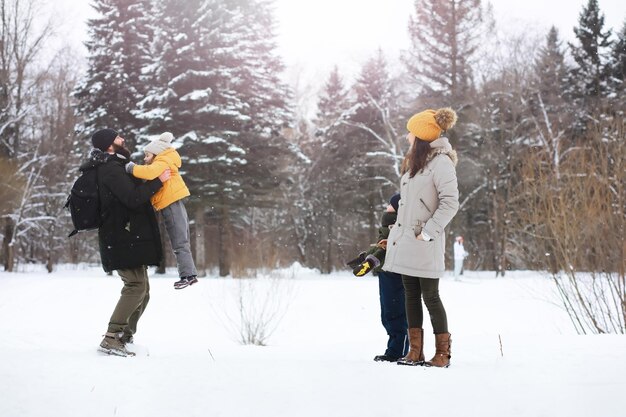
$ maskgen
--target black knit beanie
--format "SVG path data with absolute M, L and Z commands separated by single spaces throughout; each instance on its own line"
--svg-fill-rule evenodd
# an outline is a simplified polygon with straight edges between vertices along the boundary
M 109 148 L 114 141 L 117 136 L 118 136 L 118 132 L 112 129 L 101 129 L 94 133 L 91 138 L 92 143 L 94 147 L 99 149 L 104 152 Z
M 398 207 L 400 198 L 400 194 L 398 192 L 391 197 L 389 202 L 396 212 L 398 211 Z

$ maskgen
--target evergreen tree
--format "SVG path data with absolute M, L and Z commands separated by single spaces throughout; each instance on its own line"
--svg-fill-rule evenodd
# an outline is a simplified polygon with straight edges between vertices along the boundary
M 175 0 L 163 0 L 156 9 L 160 24 L 152 48 L 155 60 L 146 67 L 146 76 L 152 88 L 140 103 L 137 116 L 147 122 L 142 140 L 166 130 L 171 131 L 181 142 L 180 150 L 186 180 L 200 211 L 210 207 L 219 226 L 220 274 L 228 274 L 232 227 L 249 207 L 265 207 L 278 205 L 276 197 L 283 177 L 283 169 L 291 154 L 291 148 L 282 135 L 282 130 L 289 123 L 288 90 L 278 79 L 282 64 L 274 52 L 273 26 L 269 3 L 249 0 L 193 0 L 182 4 Z
M 383 129 L 384 122 L 380 113 L 377 107 L 382 106 L 387 107 L 392 99 L 391 86 L 391 79 L 387 67 L 387 62 L 380 48 L 375 55 L 365 62 L 353 87 L 355 95 L 356 111 L 350 120 L 365 123 L 372 129 L 379 132 Z
M 362 219 L 369 241 L 375 239 L 381 205 L 398 187 L 398 176 L 394 174 L 392 168 L 394 161 L 388 157 L 392 154 L 383 145 L 387 127 L 385 117 L 390 112 L 390 104 L 394 103 L 391 78 L 388 71 L 386 60 L 380 48 L 375 56 L 366 61 L 353 87 L 354 105 L 355 113 L 348 118 L 352 126 L 357 127 L 347 134 L 352 147 L 350 172 L 356 193 L 352 199 L 355 214 Z
M 311 164 L 307 178 L 309 185 L 305 196 L 311 203 L 307 227 L 310 231 L 306 247 L 317 255 L 312 260 L 312 266 L 319 268 L 323 273 L 330 273 L 337 262 L 337 254 L 341 249 L 341 239 L 345 237 L 347 227 L 346 205 L 350 205 L 352 198 L 346 194 L 353 185 L 346 168 L 352 146 L 346 140 L 347 127 L 342 124 L 342 115 L 349 106 L 347 89 L 336 66 L 329 75 L 319 96 L 317 117 L 315 123 L 318 129 L 315 136 L 307 143 L 303 145 L 303 150 L 310 158 Z
M 226 194 L 223 200 L 222 212 L 220 225 L 225 226 L 225 216 L 230 215 L 233 223 L 254 234 L 253 240 L 259 232 L 248 219 L 255 216 L 252 207 L 284 209 L 280 184 L 287 181 L 288 173 L 287 168 L 294 162 L 296 151 L 285 138 L 284 131 L 291 123 L 292 115 L 289 105 L 290 93 L 287 87 L 280 81 L 279 76 L 283 69 L 283 64 L 275 52 L 276 48 L 273 17 L 271 11 L 271 1 L 261 0 L 237 0 L 228 5 L 234 14 L 232 36 L 236 41 L 225 65 L 234 72 L 229 78 L 228 82 L 238 98 L 244 103 L 243 113 L 248 118 L 241 124 L 238 134 L 234 136 L 234 144 L 244 150 L 247 163 L 239 166 L 230 174 L 237 183 L 239 194 L 235 193 Z M 279 246 L 281 238 L 274 236 L 274 242 Z
M 346 88 L 337 66 L 335 66 L 331 72 L 325 84 L 319 97 L 318 104 L 317 120 L 320 127 L 326 129 L 330 127 L 336 128 L 340 117 L 345 110 L 348 104 L 348 92 Z
M 320 93 L 317 104 L 318 109 L 316 118 L 314 122 L 318 130 L 313 141 L 303 146 L 304 150 L 313 157 L 314 160 L 322 159 L 331 168 L 337 169 L 336 163 L 343 160 L 345 161 L 345 156 L 348 149 L 348 144 L 345 138 L 347 127 L 342 123 L 344 114 L 350 106 L 349 97 L 349 93 L 340 74 L 337 66 L 335 66 L 329 75 Z M 316 156 L 322 152 L 326 153 L 325 157 Z M 329 181 L 333 178 L 327 178 Z
M 545 45 L 539 49 L 534 67 L 534 76 L 531 84 L 533 88 L 529 92 L 527 100 L 531 117 L 525 120 L 529 122 L 529 131 L 536 132 L 537 145 L 550 155 L 547 160 L 551 161 L 552 174 L 558 177 L 563 152 L 570 143 L 565 143 L 569 135 L 565 134 L 572 122 L 572 115 L 575 107 L 564 98 L 564 94 L 568 87 L 568 69 L 565 63 L 565 59 L 557 29 L 553 26 L 548 32 Z M 531 137 L 536 136 L 532 132 Z
M 288 87 L 281 82 L 279 75 L 285 69 L 281 59 L 276 55 L 275 26 L 271 8 L 272 0 L 240 0 L 234 2 L 239 20 L 237 24 L 237 42 L 235 55 L 231 64 L 237 71 L 237 77 L 234 81 L 240 81 L 233 86 L 247 103 L 248 108 L 247 112 L 251 115 L 250 123 L 247 130 L 265 138 L 276 137 L 290 122 L 293 116 L 289 107 L 288 101 L 290 94 Z
M 601 98 L 606 95 L 608 87 L 607 83 L 609 72 L 608 63 L 611 44 L 610 38 L 611 30 L 604 31 L 604 16 L 601 14 L 597 0 L 589 0 L 579 15 L 578 26 L 574 28 L 577 43 L 569 43 L 570 49 L 576 65 L 571 72 L 571 86 L 570 95 L 579 101 L 586 110 L 595 110 L 599 108 Z
M 221 190 L 227 192 L 232 191 L 225 184 L 224 172 L 233 166 L 245 164 L 244 150 L 233 144 L 233 138 L 240 130 L 240 125 L 249 118 L 242 112 L 245 105 L 227 82 L 234 71 L 226 66 L 227 52 L 234 42 L 227 39 L 232 15 L 220 2 L 195 0 L 182 3 L 174 0 L 164 0 L 158 6 L 157 15 L 160 22 L 152 48 L 154 55 L 153 61 L 146 69 L 146 80 L 150 80 L 151 88 L 145 98 L 140 101 L 137 116 L 147 122 L 141 138 L 142 144 L 151 138 L 149 134 L 158 134 L 164 131 L 170 131 L 182 142 L 181 153 L 185 163 L 186 179 L 192 191 L 206 202 Z
M 89 135 L 98 129 L 106 127 L 118 130 L 125 138 L 130 149 L 136 144 L 136 135 L 142 123 L 133 114 L 136 104 L 146 92 L 145 84 L 141 78 L 141 70 L 146 65 L 149 55 L 149 42 L 153 35 L 150 23 L 151 5 L 150 0 L 96 0 L 93 5 L 100 16 L 88 21 L 90 38 L 86 43 L 89 55 L 87 74 L 74 91 L 74 96 L 78 101 L 76 112 L 84 120 L 78 127 L 79 132 Z
M 479 45 L 478 38 L 482 31 L 481 26 L 483 15 L 481 0 L 414 0 L 415 15 L 409 20 L 409 34 L 412 47 L 403 57 L 409 75 L 418 88 L 431 100 L 444 98 L 453 102 L 458 102 L 466 98 L 472 87 L 472 61 Z
M 621 106 L 620 111 L 623 113 L 626 108 L 623 100 L 626 89 L 626 20 L 621 29 L 617 34 L 617 39 L 613 44 L 611 58 L 609 66 L 611 69 L 611 81 L 610 85 L 611 89 L 611 101 L 613 101 L 615 106 Z
M 146 69 L 154 87 L 140 104 L 139 117 L 149 122 L 144 131 L 146 135 L 169 130 L 182 140 L 181 154 L 185 162 L 191 189 L 204 201 L 218 207 L 223 197 L 233 201 L 240 201 L 244 198 L 251 204 L 255 197 L 262 198 L 269 188 L 276 186 L 278 158 L 288 147 L 279 135 L 290 120 L 286 99 L 288 92 L 277 78 L 283 66 L 274 54 L 271 33 L 271 20 L 264 3 L 208 0 L 185 2 L 183 7 L 178 1 L 167 0 L 162 2 L 160 13 L 161 28 L 154 38 L 155 61 Z
M 239 175 L 250 180 L 242 184 L 247 201 L 253 206 L 276 206 L 276 193 L 278 184 L 285 179 L 284 164 L 294 157 L 293 150 L 282 133 L 291 123 L 293 118 L 289 101 L 291 95 L 287 86 L 278 77 L 285 67 L 276 53 L 273 17 L 271 7 L 272 1 L 262 0 L 239 0 L 232 3 L 237 18 L 233 23 L 236 41 L 228 65 L 234 72 L 229 81 L 239 98 L 245 103 L 244 112 L 249 119 L 242 124 L 240 134 L 235 138 L 237 145 L 246 150 L 248 161 L 253 162 L 245 165 Z
M 350 205 L 347 210 L 361 222 L 356 230 L 363 236 L 354 236 L 353 240 L 361 241 L 365 245 L 374 240 L 380 219 L 379 215 L 384 203 L 398 188 L 400 163 L 407 145 L 403 134 L 396 128 L 402 124 L 398 119 L 401 115 L 398 103 L 399 99 L 395 91 L 395 81 L 390 75 L 387 62 L 382 51 L 378 50 L 376 54 L 365 62 L 357 79 L 351 89 L 350 107 L 342 116 L 343 124 L 350 128 L 343 136 L 342 141 L 345 148 L 341 153 L 343 174 L 350 187 L 345 194 L 345 198 Z
M 541 96 L 544 103 L 550 105 L 557 102 L 561 102 L 563 93 L 565 91 L 567 82 L 567 68 L 565 63 L 564 52 L 562 48 L 562 43 L 559 38 L 558 30 L 553 25 L 547 34 L 545 45 L 539 49 L 537 58 L 535 62 L 535 78 L 534 85 L 538 92 Z
M 527 160 L 533 160 L 541 170 L 559 186 L 561 178 L 562 165 L 567 148 L 573 143 L 570 126 L 575 107 L 563 96 L 568 87 L 568 69 L 565 63 L 564 53 L 557 29 L 553 25 L 547 34 L 545 44 L 539 48 L 534 65 L 531 86 L 527 94 L 520 97 L 527 106 L 527 114 L 518 128 L 520 132 L 527 133 L 529 138 L 528 143 L 531 147 L 524 147 L 515 150 L 521 157 L 516 158 L 516 164 L 522 165 Z M 529 245 L 523 249 L 524 258 L 532 260 L 534 268 L 548 268 L 552 271 L 556 271 L 555 256 L 544 256 L 555 252 L 550 245 Z M 533 224 L 537 235 L 548 236 L 550 232 L 543 224 Z M 518 221 L 521 229 L 528 220 L 523 216 L 516 216 L 514 211 L 508 218 L 513 222 Z M 530 202 L 537 198 L 523 189 L 523 180 L 521 184 L 512 183 L 512 187 L 522 187 L 520 194 L 525 196 Z
M 374 193 L 367 198 L 371 201 L 387 200 L 385 195 L 390 194 L 397 188 L 399 177 L 399 162 L 404 154 L 402 150 L 407 146 L 402 133 L 397 132 L 396 127 L 403 125 L 399 103 L 400 99 L 396 91 L 396 83 L 389 73 L 387 61 L 380 48 L 377 53 L 363 65 L 360 74 L 353 87 L 354 97 L 354 113 L 349 119 L 353 126 L 359 128 L 352 133 L 357 137 L 359 145 L 359 156 L 356 160 L 358 168 L 366 165 L 368 173 L 361 170 L 356 176 L 367 183 L 363 196 Z

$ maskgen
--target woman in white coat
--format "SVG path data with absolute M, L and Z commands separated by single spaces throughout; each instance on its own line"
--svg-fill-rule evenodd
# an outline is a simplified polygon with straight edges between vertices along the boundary
M 383 270 L 402 274 L 406 300 L 406 308 L 409 330 L 410 352 L 399 360 L 398 364 L 449 367 L 451 354 L 451 342 L 446 312 L 438 292 L 439 279 L 444 275 L 445 236 L 444 229 L 455 215 L 459 208 L 456 169 L 457 157 L 447 138 L 440 135 L 456 124 L 456 114 L 451 108 L 427 110 L 410 117 L 407 126 L 407 139 L 411 146 L 403 165 L 403 175 L 401 179 L 401 197 L 397 221 L 388 238 L 387 253 Z M 436 353 L 430 361 L 425 363 L 423 349 L 423 322 L 422 297 L 428 310 L 435 335 Z

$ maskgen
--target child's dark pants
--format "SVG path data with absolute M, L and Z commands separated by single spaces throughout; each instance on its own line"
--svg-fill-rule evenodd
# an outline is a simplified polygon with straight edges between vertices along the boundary
M 405 307 L 405 293 L 401 275 L 391 272 L 381 271 L 378 272 L 381 313 L 381 321 L 386 330 L 389 337 L 386 350 L 385 355 L 397 358 L 405 356 L 408 352 L 409 342 L 407 336 L 407 323 Z

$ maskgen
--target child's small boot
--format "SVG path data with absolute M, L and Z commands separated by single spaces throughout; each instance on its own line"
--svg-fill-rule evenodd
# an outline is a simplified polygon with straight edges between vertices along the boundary
M 177 289 L 182 289 L 192 285 L 198 282 L 197 276 L 193 275 L 191 276 L 183 277 L 178 281 L 174 283 L 174 288 Z
M 353 274 L 358 277 L 361 277 L 380 265 L 380 261 L 375 257 L 371 255 L 368 255 L 363 262 L 353 269 Z

